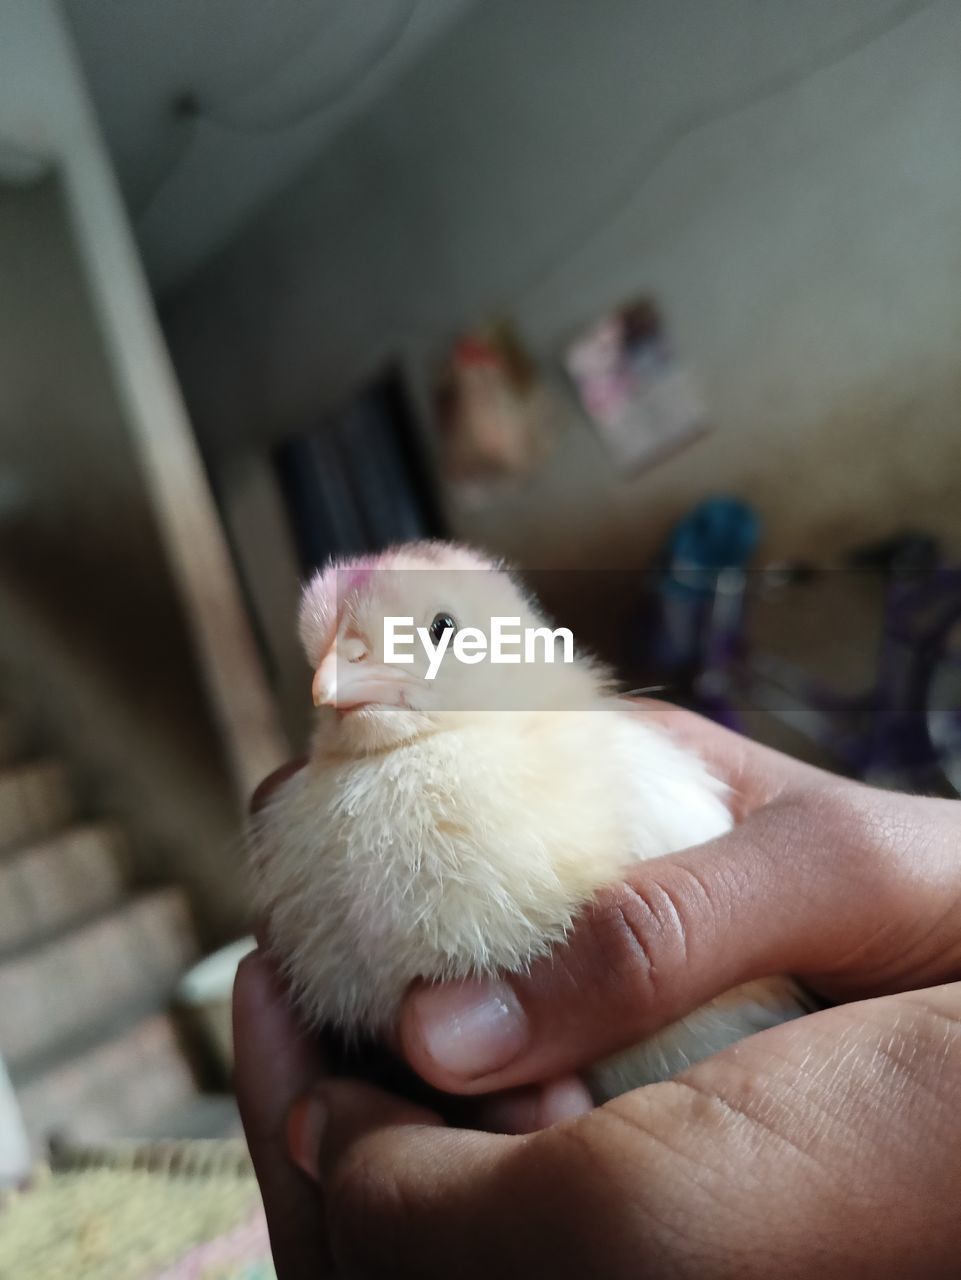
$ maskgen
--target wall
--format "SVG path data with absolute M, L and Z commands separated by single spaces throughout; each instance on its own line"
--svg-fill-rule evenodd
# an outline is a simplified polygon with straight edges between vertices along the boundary
M 227 761 L 238 792 L 245 793 L 285 751 L 258 661 L 222 532 L 117 187 L 56 0 L 12 0 L 0 11 L 0 144 L 25 151 L 44 161 L 59 176 L 66 216 L 89 301 L 91 321 L 99 333 L 109 377 L 122 414 L 127 437 L 164 550 L 166 566 L 179 598 L 210 706 L 218 724 Z
M 703 385 L 717 430 L 712 436 L 629 483 L 618 478 L 582 421 L 565 421 L 559 448 L 535 485 L 460 528 L 533 564 L 642 563 L 669 518 L 708 489 L 744 493 L 762 508 L 769 555 L 819 553 L 912 521 L 956 538 L 961 315 L 961 169 L 956 160 L 961 124 L 961 9 L 951 0 L 765 0 L 592 0 L 489 0 L 475 9 L 363 120 L 356 123 L 251 229 L 164 308 L 168 331 L 198 429 L 229 494 L 232 471 L 248 467 L 267 440 L 304 424 L 392 353 L 401 353 L 421 381 L 453 333 L 493 311 L 508 310 L 546 361 L 585 319 L 636 289 L 655 291 Z
M 113 177 L 55 5 L 47 0 L 12 0 L 0 10 L 0 159 L 13 156 L 21 179 L 45 170 L 46 180 L 0 188 L 0 652 L 6 676 L 24 684 L 1 693 L 34 708 L 87 769 L 111 779 L 114 795 L 155 857 L 153 871 L 191 885 L 210 938 L 237 931 L 245 922 L 243 887 L 237 875 L 239 797 L 285 754 L 223 537 Z
M 216 933 L 239 919 L 238 903 L 221 910 L 222 851 L 236 824 L 222 751 L 191 652 L 189 637 L 102 347 L 71 239 L 62 193 L 55 179 L 26 186 L 0 188 L 0 457 L 0 659 L 5 667 L 0 695 L 36 723 L 78 765 L 85 790 L 127 818 L 138 845 L 138 869 L 143 876 L 175 877 L 192 888 L 205 922 Z

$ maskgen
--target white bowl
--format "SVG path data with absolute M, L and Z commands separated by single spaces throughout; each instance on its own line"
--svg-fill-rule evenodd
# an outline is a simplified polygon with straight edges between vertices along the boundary
M 176 993 L 179 1004 L 191 1011 L 208 1046 L 227 1074 L 231 1072 L 233 1064 L 232 1020 L 231 1007 L 233 985 L 239 963 L 248 954 L 256 948 L 256 940 L 253 936 L 240 939 L 211 954 L 188 971 L 179 982 Z

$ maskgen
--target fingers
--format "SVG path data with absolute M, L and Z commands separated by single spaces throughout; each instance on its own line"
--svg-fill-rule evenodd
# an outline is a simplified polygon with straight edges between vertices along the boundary
M 255 815 L 263 808 L 278 787 L 306 765 L 306 757 L 299 757 L 280 766 L 260 782 L 253 794 L 250 801 L 250 812 Z
M 477 1265 L 482 1242 L 486 1256 L 491 1261 L 490 1238 L 505 1244 L 505 1205 L 494 1191 L 498 1177 L 521 1140 L 445 1128 L 437 1115 L 355 1082 L 327 1082 L 312 1094 L 308 1105 L 316 1111 L 312 1124 L 317 1141 L 316 1154 L 306 1162 L 313 1169 L 327 1207 L 330 1238 L 337 1274 L 354 1278 L 409 1277 L 470 1277 L 493 1274 Z
M 322 1187 L 330 1182 L 345 1151 L 349 1148 L 358 1148 L 363 1139 L 372 1139 L 381 1131 L 403 1126 L 442 1127 L 444 1122 L 436 1113 L 376 1088 L 356 1081 L 330 1080 L 319 1085 L 298 1103 L 290 1129 L 292 1154 L 297 1164 Z
M 433 1116 L 359 1085 L 337 1082 L 316 1092 L 323 1111 L 314 1166 L 325 1197 L 337 1274 L 357 1280 L 387 1276 L 473 1280 L 547 1275 L 719 1279 L 723 1276 L 845 1279 L 853 1275 L 941 1277 L 955 1274 L 961 1231 L 956 1202 L 961 1156 L 961 989 L 949 987 L 830 1010 L 766 1032 L 663 1085 L 630 1093 L 578 1120 L 524 1139 L 448 1130 Z
M 486 1093 L 567 1075 L 630 1046 L 740 983 L 780 973 L 798 974 L 828 994 L 860 995 L 951 978 L 961 971 L 961 940 L 952 922 L 961 900 L 961 870 L 937 802 L 927 801 L 927 835 L 919 810 L 907 825 L 913 834 L 891 837 L 890 825 L 911 801 L 842 782 L 790 790 L 752 814 L 730 834 L 693 849 L 634 867 L 623 884 L 602 893 L 580 919 L 569 942 L 523 975 L 413 988 L 402 1010 L 399 1035 L 404 1054 L 415 1070 L 436 1087 L 453 1092 Z
M 822 772 L 719 725 L 695 713 L 661 701 L 640 698 L 628 700 L 631 710 L 646 721 L 662 728 L 678 743 L 703 761 L 714 776 L 727 784 L 731 789 L 730 804 L 738 821 L 778 797 L 790 784 L 799 786 L 825 776 Z
M 569 1076 L 542 1084 L 472 1099 L 476 1109 L 472 1118 L 473 1126 L 491 1133 L 519 1135 L 533 1133 L 578 1117 L 592 1110 L 594 1103 L 589 1090 L 579 1076 Z
M 689 1093 L 698 1104 L 687 1124 L 695 1144 L 704 1144 L 705 1175 L 699 1184 L 709 1203 L 725 1204 L 726 1225 L 715 1224 L 715 1247 L 728 1237 L 730 1265 L 740 1251 L 746 1262 L 743 1272 L 732 1264 L 722 1274 L 755 1275 L 750 1258 L 763 1276 L 846 1278 L 851 1276 L 939 1278 L 956 1274 L 961 1235 L 956 1193 L 961 1177 L 961 983 L 841 1006 L 767 1031 L 687 1071 L 667 1088 Z M 722 1136 L 712 1157 L 710 1131 Z M 658 1136 L 674 1140 L 658 1119 Z M 630 1107 L 633 1094 L 612 1105 Z
M 313 1086 L 324 1069 L 320 1055 L 303 1036 L 270 967 L 256 951 L 242 960 L 235 983 L 233 1003 L 235 1062 L 235 1087 L 244 1129 L 264 1203 L 277 1272 L 281 1280 L 316 1279 L 324 1274 L 317 1263 L 326 1253 L 325 1221 L 315 1188 L 288 1159 L 286 1132 L 287 1114 L 295 1100 Z
M 602 893 L 580 918 L 569 941 L 522 975 L 414 988 L 406 999 L 400 1022 L 401 1048 L 414 1069 L 437 1087 L 454 1092 L 485 1093 L 570 1074 L 634 1044 L 712 998 L 752 977 L 791 971 L 786 961 L 798 959 L 795 944 L 803 926 L 825 910 L 825 903 L 802 898 L 800 877 L 789 884 L 773 877 L 769 847 L 784 834 L 762 808 L 731 835 L 694 850 L 637 866 L 622 884 Z

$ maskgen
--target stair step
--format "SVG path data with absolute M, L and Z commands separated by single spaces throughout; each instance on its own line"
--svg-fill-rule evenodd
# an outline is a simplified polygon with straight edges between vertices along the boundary
M 143 1136 L 164 1128 L 170 1115 L 190 1114 L 190 1106 L 197 1096 L 197 1085 L 182 1052 L 172 1018 L 160 1013 L 143 1019 L 120 1034 L 18 1086 L 17 1097 L 29 1136 L 38 1152 L 54 1135 L 72 1140 L 97 1140 L 105 1138 Z
M 28 1070 L 30 1061 L 50 1054 L 59 1042 L 82 1034 L 85 1028 L 102 1023 L 112 1014 L 140 1001 L 166 999 L 182 972 L 196 959 L 198 949 L 185 893 L 174 887 L 148 893 L 66 934 L 0 963 L 0 1007 L 4 1011 L 0 1030 L 0 1051 L 14 1073 Z
M 72 813 L 73 799 L 65 766 L 57 760 L 43 760 L 5 767 L 0 772 L 0 850 L 5 850 L 47 837 L 65 825 Z
M 121 830 L 109 821 L 74 826 L 52 837 L 8 855 L 0 861 L 0 954 L 34 942 L 107 908 L 120 900 L 124 892 L 127 845 Z

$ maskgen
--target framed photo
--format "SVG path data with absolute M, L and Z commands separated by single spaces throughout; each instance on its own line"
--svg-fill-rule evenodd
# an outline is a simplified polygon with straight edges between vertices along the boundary
M 690 370 L 678 361 L 666 333 L 660 310 L 651 298 L 642 297 L 610 312 L 577 336 L 564 353 L 564 364 L 580 402 L 619 469 L 629 473 L 640 470 L 704 434 L 708 429 L 705 407 Z

